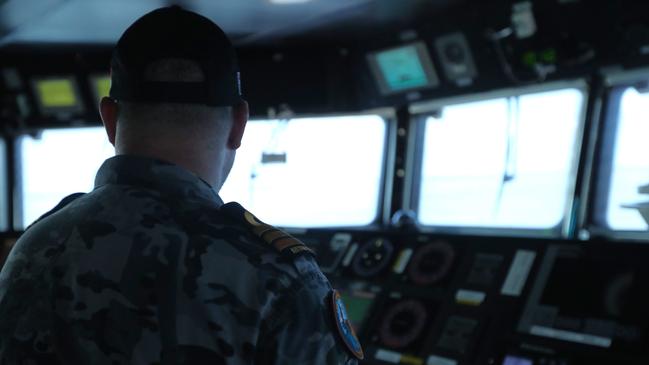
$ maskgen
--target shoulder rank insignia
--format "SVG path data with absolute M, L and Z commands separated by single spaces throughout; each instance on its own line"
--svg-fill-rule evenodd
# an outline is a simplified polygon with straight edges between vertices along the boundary
M 225 214 L 242 223 L 252 231 L 257 236 L 281 254 L 287 254 L 296 255 L 306 253 L 315 255 L 314 252 L 305 245 L 299 240 L 285 232 L 272 226 L 262 222 L 239 204 L 235 202 L 222 205 L 221 209 Z
M 347 314 L 346 309 L 339 292 L 334 289 L 331 294 L 331 304 L 337 329 L 340 336 L 347 348 L 358 360 L 364 360 L 364 353 L 359 340 L 357 337 Z

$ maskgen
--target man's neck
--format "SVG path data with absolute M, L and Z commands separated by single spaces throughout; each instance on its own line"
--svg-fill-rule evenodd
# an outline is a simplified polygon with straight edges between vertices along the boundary
M 223 158 L 215 154 L 211 156 L 205 153 L 197 153 L 196 151 L 188 150 L 181 151 L 177 150 L 172 151 L 168 150 L 132 148 L 116 148 L 116 155 L 133 155 L 153 158 L 175 164 L 193 173 L 216 189 L 220 189 L 223 181 L 222 172 Z

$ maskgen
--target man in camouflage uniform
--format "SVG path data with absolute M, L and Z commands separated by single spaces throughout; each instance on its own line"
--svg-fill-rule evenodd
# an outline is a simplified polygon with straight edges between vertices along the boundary
M 118 155 L 106 161 L 98 172 L 93 192 L 68 197 L 28 229 L 14 247 L 0 276 L 0 364 L 356 364 L 363 354 L 347 324 L 337 296 L 317 266 L 309 249 L 286 233 L 262 223 L 236 203 L 223 204 L 217 193 L 230 169 L 247 120 L 247 105 L 241 100 L 233 50 L 223 32 L 208 19 L 173 6 L 151 12 L 132 25 L 119 40 L 113 57 L 111 98 L 103 98 L 100 108 L 108 136 Z

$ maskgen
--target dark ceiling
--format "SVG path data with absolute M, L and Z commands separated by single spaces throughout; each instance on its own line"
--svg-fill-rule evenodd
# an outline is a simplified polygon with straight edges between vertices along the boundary
M 410 23 L 426 14 L 433 14 L 453 4 L 464 2 L 463 0 L 311 0 L 303 3 L 277 4 L 270 0 L 188 0 L 182 1 L 142 0 L 0 0 L 0 45 L 44 43 L 51 44 L 113 44 L 126 27 L 142 15 L 156 8 L 172 4 L 178 4 L 207 16 L 221 26 L 239 46 L 266 44 L 276 44 L 288 41 L 339 40 Z

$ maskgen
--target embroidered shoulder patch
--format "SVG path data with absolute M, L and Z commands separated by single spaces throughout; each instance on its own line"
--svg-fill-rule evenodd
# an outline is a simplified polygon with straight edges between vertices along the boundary
M 359 360 L 364 360 L 364 353 L 358 337 L 357 337 L 347 314 L 346 308 L 338 291 L 334 289 L 331 294 L 331 304 L 338 333 L 348 350 Z

